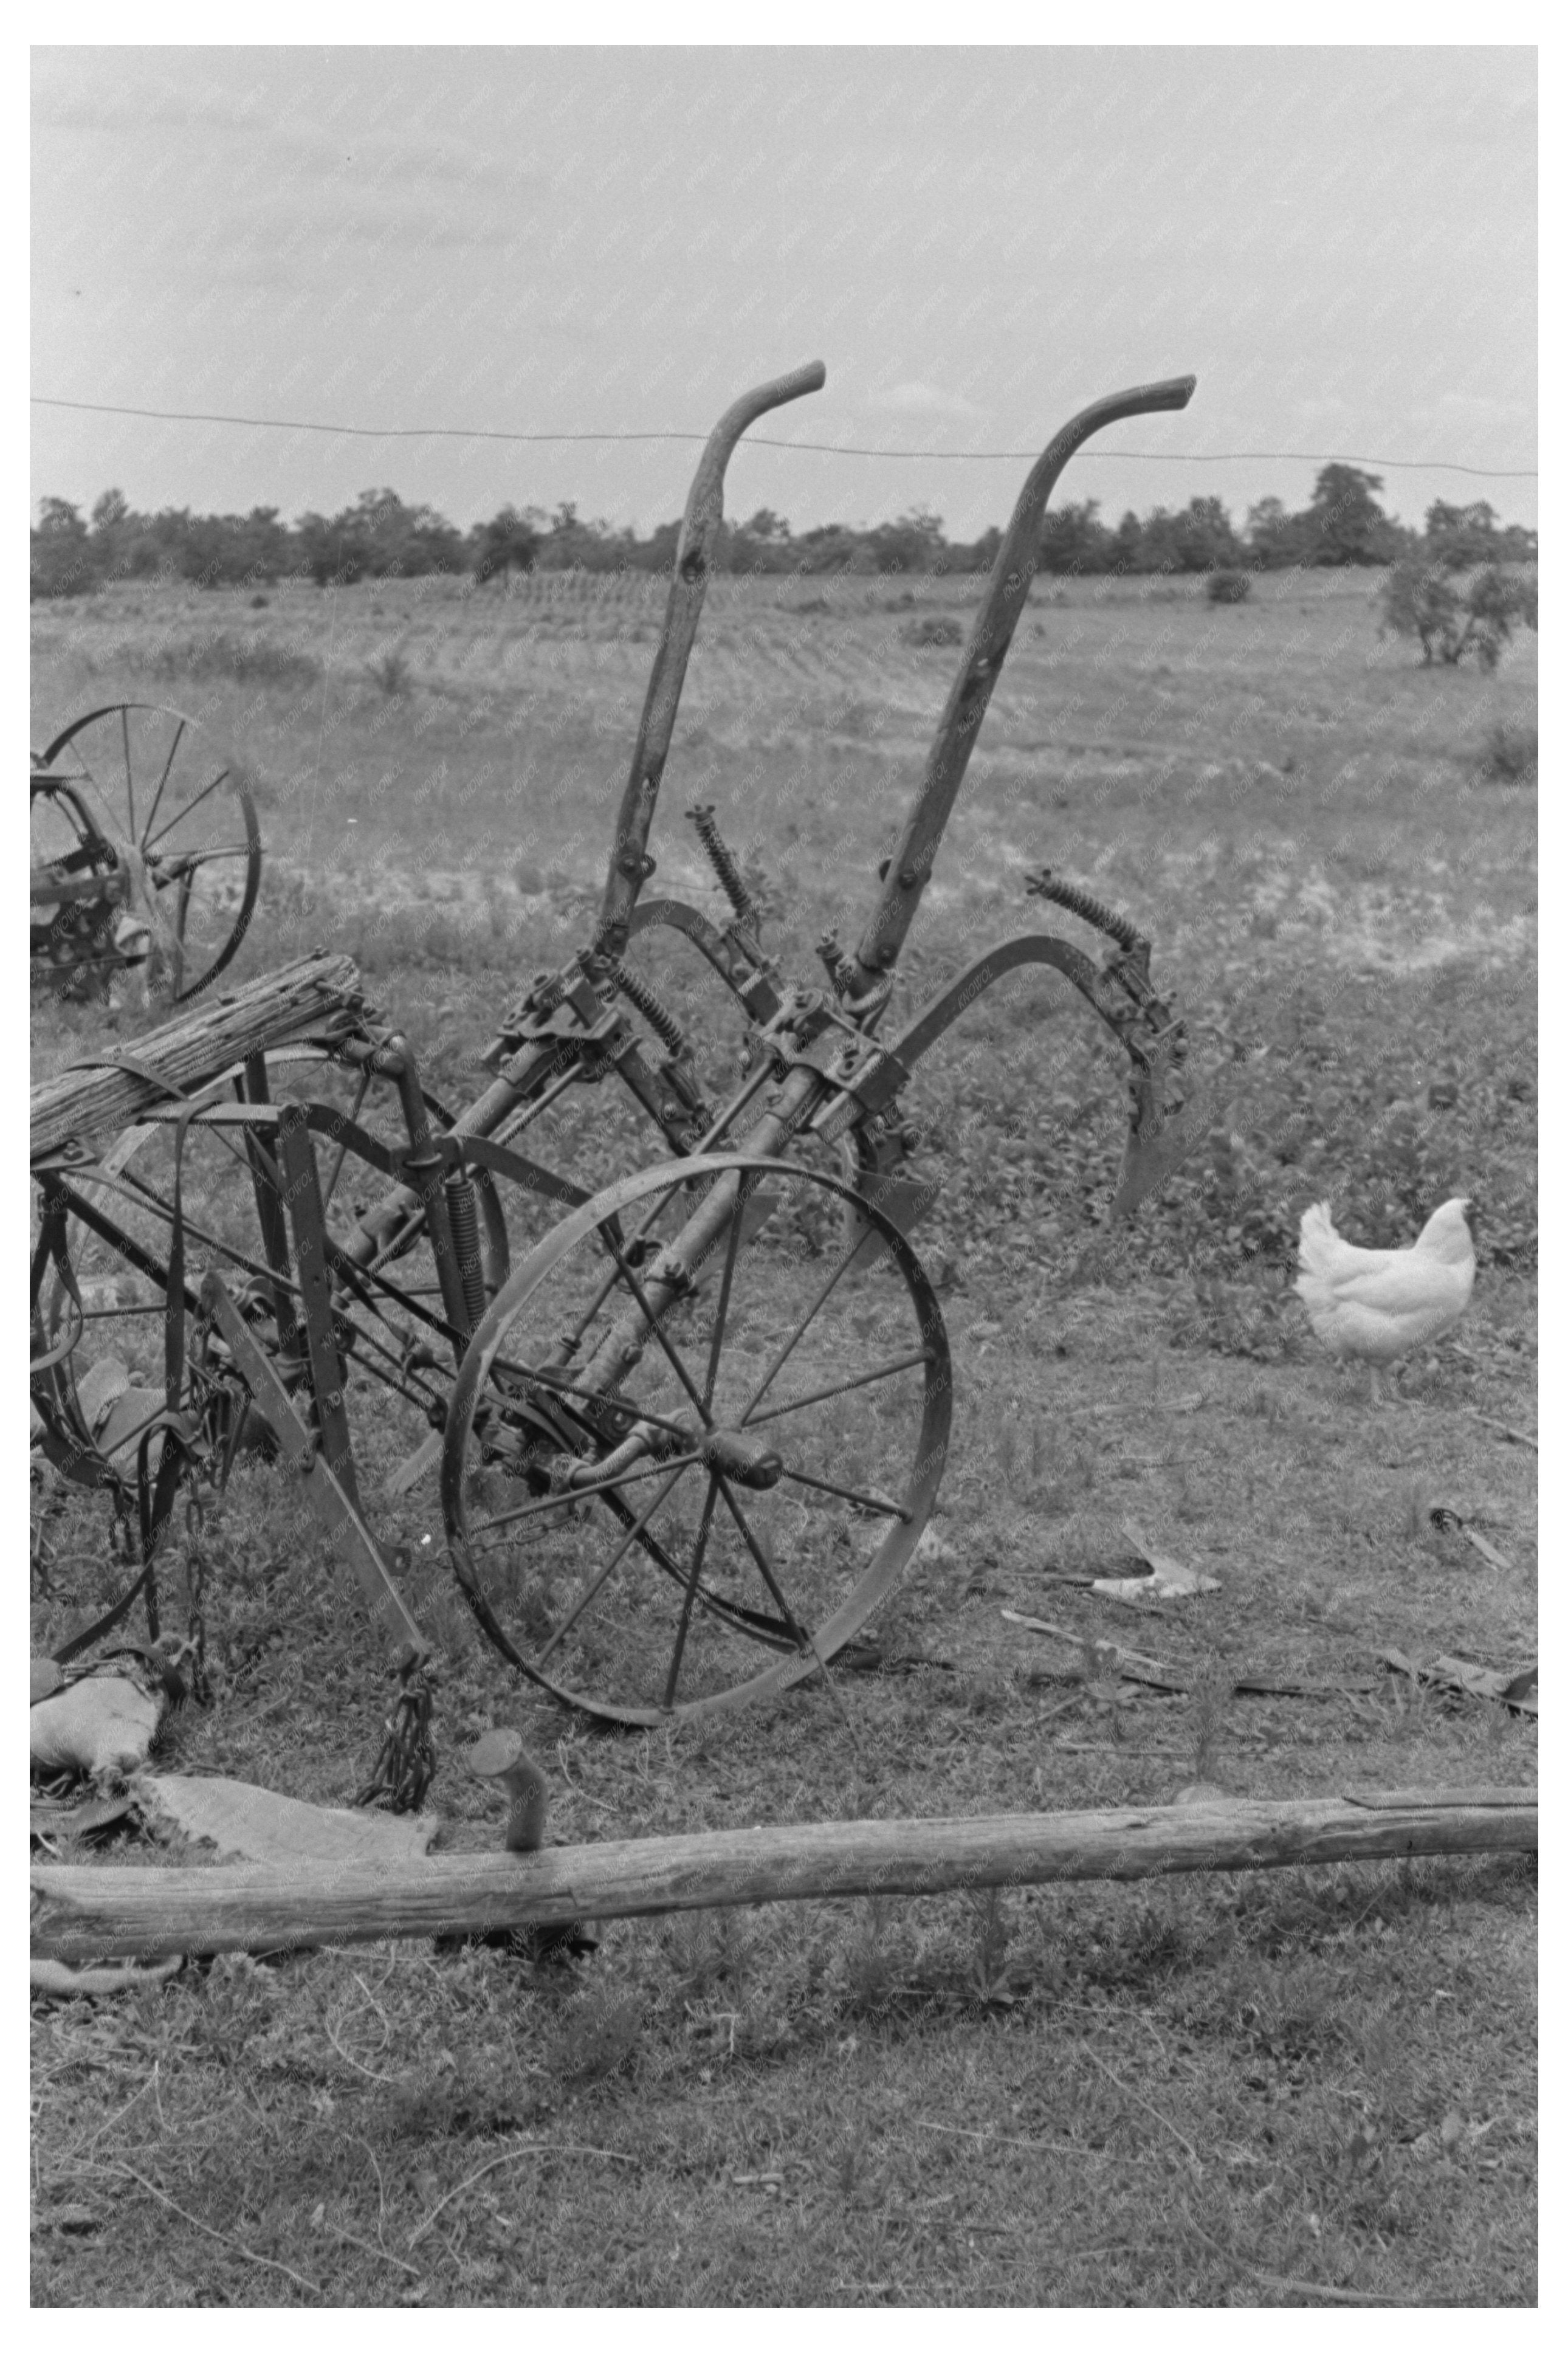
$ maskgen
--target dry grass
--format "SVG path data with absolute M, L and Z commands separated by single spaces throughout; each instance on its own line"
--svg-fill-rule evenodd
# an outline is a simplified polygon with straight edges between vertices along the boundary
M 493 1842 L 500 1802 L 449 1761 L 493 1717 L 517 1722 L 556 1767 L 555 1834 L 570 1841 L 814 1818 L 1158 1802 L 1200 1774 L 1247 1796 L 1533 1778 L 1534 1725 L 1405 1685 L 1376 1662 L 1382 1647 L 1517 1666 L 1535 1653 L 1534 1460 L 1490 1424 L 1533 1428 L 1532 796 L 1477 775 L 1496 726 L 1533 723 L 1533 639 L 1490 680 L 1424 672 L 1375 638 L 1363 585 L 1334 579 L 1283 601 L 1267 581 L 1245 607 L 1036 590 L 911 948 L 911 998 L 994 936 L 1029 925 L 1020 870 L 1045 859 L 1135 909 L 1208 1032 L 1275 1075 L 1238 1152 L 1215 1148 L 1121 1236 L 1101 1222 L 1118 1117 L 1115 1066 L 1049 991 L 986 1006 L 924 1090 L 950 1191 L 920 1244 L 941 1272 L 958 1372 L 955 1446 L 935 1525 L 948 1546 L 905 1578 L 877 1627 L 889 1668 L 805 1689 L 778 1709 L 669 1736 L 598 1734 L 517 1693 L 431 1569 L 412 1595 L 445 1650 L 437 1791 L 453 1845 Z M 1501 1859 L 770 1910 L 605 1927 L 601 1953 L 574 1970 L 411 1945 L 216 1964 L 118 2002 L 34 2006 L 34 2298 L 41 2303 L 1263 2305 L 1306 2301 L 1528 2304 L 1534 2298 L 1534 1870 Z M 656 596 L 539 588 L 462 603 L 390 590 L 280 593 L 271 605 L 121 591 L 36 618 L 37 738 L 93 701 L 148 690 L 200 709 L 258 783 L 269 854 L 252 962 L 327 935 L 356 951 L 446 1092 L 461 1099 L 509 986 L 574 943 L 598 874 L 658 617 Z M 706 797 L 782 901 L 790 970 L 830 914 L 851 935 L 946 683 L 952 651 L 908 646 L 878 584 L 717 584 L 695 658 L 655 848 L 671 889 L 705 884 L 679 805 Z M 177 1761 L 342 1803 L 374 1755 L 384 1703 L 353 1596 L 272 1474 L 244 1470 L 207 1541 L 216 1705 L 178 1724 Z M 1352 1202 L 1364 1240 L 1451 1172 L 1485 1196 L 1475 1307 L 1381 1412 L 1318 1354 L 1285 1287 L 1292 1216 L 1309 1187 Z M 1051 1574 L 1108 1566 L 1128 1518 L 1222 1588 L 1146 1621 Z M 1092 1643 L 1119 1638 L 1182 1665 L 1194 1689 L 1169 1700 L 1096 1673 Z M 100 1574 L 102 1525 L 77 1505 L 52 1525 L 62 1610 Z M 102 1016 L 40 1006 L 38 1055 L 102 1044 Z M 1348 1686 L 1312 1700 L 1227 1698 L 1242 1670 Z M 1085 1672 L 1003 1619 L 1005 1606 L 1072 1627 Z M 1442 1499 L 1510 1563 L 1496 1571 L 1426 1516 Z M 617 1166 L 586 1121 L 563 1145 L 591 1178 Z M 273 652 L 227 673 L 210 648 L 251 631 Z M 923 609 L 961 612 L 971 587 L 922 583 Z M 291 654 L 324 664 L 312 686 L 276 667 Z

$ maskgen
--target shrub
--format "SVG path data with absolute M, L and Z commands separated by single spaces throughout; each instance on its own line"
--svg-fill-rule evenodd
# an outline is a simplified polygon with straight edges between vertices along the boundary
M 383 693 L 390 697 L 400 697 L 411 691 L 412 678 L 407 662 L 400 651 L 394 649 L 384 655 L 370 666 L 370 674 Z
M 915 647 L 951 647 L 963 644 L 964 632 L 957 618 L 944 615 L 928 615 L 910 621 L 899 632 L 902 641 Z
M 52 497 L 42 501 L 40 524 L 30 533 L 30 596 L 35 600 L 95 593 L 100 584 L 101 569 L 78 509 L 68 501 Z
M 224 631 L 161 647 L 147 664 L 155 676 L 169 678 L 231 679 L 242 683 L 262 683 L 305 691 L 321 678 L 321 666 L 315 658 L 300 649 L 261 638 L 248 638 Z
M 1466 588 L 1428 551 L 1415 550 L 1391 567 L 1379 596 L 1384 630 L 1420 639 L 1424 664 L 1456 666 L 1473 649 L 1483 670 L 1493 671 L 1518 620 L 1532 629 L 1537 626 L 1537 593 L 1534 575 L 1491 565 L 1476 573 Z
M 1538 783 L 1538 726 L 1525 722 L 1503 721 L 1495 724 L 1489 734 L 1481 771 L 1488 777 L 1509 782 Z
M 1235 605 L 1244 603 L 1251 596 L 1252 577 L 1247 573 L 1223 569 L 1210 574 L 1206 586 L 1206 597 L 1211 604 Z

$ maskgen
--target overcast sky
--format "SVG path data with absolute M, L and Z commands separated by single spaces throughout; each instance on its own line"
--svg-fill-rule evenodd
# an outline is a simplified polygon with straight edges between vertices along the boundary
M 1070 466 L 1058 498 L 1099 497 L 1109 516 L 1215 491 L 1237 514 L 1266 493 L 1305 503 L 1312 462 L 1185 462 L 1208 452 L 1310 451 L 1527 470 L 1536 464 L 1535 55 L 1530 48 L 506 49 L 41 48 L 34 50 L 32 393 L 53 398 L 377 427 L 374 440 L 34 408 L 33 491 L 89 503 L 113 483 L 139 508 L 332 510 L 383 483 L 466 524 L 511 500 L 650 526 L 680 512 L 696 449 L 673 441 L 519 447 L 487 440 L 379 438 L 387 427 L 703 434 L 736 392 L 814 357 L 826 362 L 827 387 L 760 427 L 787 438 L 919 451 L 1034 451 L 1083 402 L 1127 384 L 1192 371 L 1200 386 L 1186 414 L 1122 423 Z M 1026 461 L 851 458 L 744 446 L 729 469 L 728 511 L 770 506 L 795 523 L 880 519 L 922 502 L 963 537 L 1006 517 Z M 1509 520 L 1535 521 L 1535 482 L 1389 470 L 1384 503 L 1415 522 L 1433 498 L 1487 499 Z

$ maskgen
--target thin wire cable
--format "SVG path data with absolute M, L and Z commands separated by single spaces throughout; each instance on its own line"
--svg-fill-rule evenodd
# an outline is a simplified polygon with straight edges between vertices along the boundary
M 583 443 L 706 442 L 707 435 L 684 431 L 509 431 L 482 428 L 429 427 L 370 427 L 292 419 L 274 419 L 206 412 L 180 412 L 33 396 L 29 405 L 167 421 L 195 422 L 386 440 L 396 438 L 461 438 L 517 443 Z M 1538 479 L 1538 469 L 1489 468 L 1438 459 L 1399 459 L 1350 453 L 1263 450 L 1224 452 L 1140 451 L 1118 448 L 1085 448 L 1079 458 L 1203 464 L 1259 461 L 1350 463 L 1408 470 L 1443 470 L 1490 479 Z M 748 445 L 820 454 L 932 461 L 1033 461 L 1038 448 L 1003 450 L 904 449 L 785 439 L 751 434 Z

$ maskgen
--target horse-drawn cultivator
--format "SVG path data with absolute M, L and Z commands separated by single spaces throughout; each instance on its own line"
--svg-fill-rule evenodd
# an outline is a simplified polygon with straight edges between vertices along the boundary
M 1029 473 L 983 595 L 917 790 L 857 945 L 824 936 L 820 979 L 788 980 L 767 952 L 748 886 L 707 807 L 689 812 L 731 913 L 721 924 L 679 898 L 646 896 L 648 838 L 705 590 L 728 457 L 752 420 L 824 383 L 818 364 L 748 393 L 719 422 L 695 477 L 597 920 L 581 950 L 527 987 L 496 1026 L 487 1088 L 456 1114 L 426 1088 L 411 1042 L 369 1013 L 346 958 L 309 957 L 34 1092 L 33 1165 L 41 1205 L 32 1266 L 33 1392 L 51 1460 L 141 1519 L 129 1589 L 155 1604 L 155 1550 L 184 1480 L 225 1485 L 247 1457 L 267 1456 L 298 1477 L 410 1675 L 431 1652 L 410 1606 L 409 1567 L 434 1559 L 436 1484 L 452 1570 L 484 1634 L 515 1668 L 568 1703 L 617 1721 L 653 1725 L 772 1694 L 824 1668 L 889 1592 L 931 1513 L 950 1442 L 951 1364 L 940 1302 L 908 1236 L 931 1196 L 900 1101 L 922 1056 L 997 978 L 1022 965 L 1051 965 L 1080 992 L 1129 1055 L 1131 1113 L 1117 1208 L 1130 1210 L 1179 1157 L 1183 1024 L 1151 980 L 1149 941 L 1085 892 L 1042 873 L 1029 886 L 1108 935 L 1101 960 L 1052 932 L 1028 931 L 993 948 L 889 1036 L 886 1023 L 896 965 L 1029 589 L 1046 498 L 1072 451 L 1110 421 L 1186 405 L 1189 377 L 1101 399 L 1066 425 Z M 605 1113 L 615 1081 L 633 1118 L 626 1175 L 589 1196 L 574 1122 Z M 735 1029 L 734 1059 L 709 1053 L 661 976 L 682 955 Z

